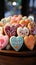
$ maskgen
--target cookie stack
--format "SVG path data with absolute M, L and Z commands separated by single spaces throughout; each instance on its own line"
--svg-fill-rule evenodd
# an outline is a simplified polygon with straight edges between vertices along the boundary
M 12 16 L 5 18 L 1 19 L 0 24 L 0 49 L 5 49 L 3 48 L 10 49 L 11 46 L 15 51 L 19 51 L 24 44 L 29 50 L 33 50 L 34 48 L 35 45 L 36 47 L 36 23 L 34 21 L 34 17 L 32 16 L 27 16 L 29 17 L 26 16 L 22 17 L 22 15 L 17 15 L 19 16 L 16 15 Z

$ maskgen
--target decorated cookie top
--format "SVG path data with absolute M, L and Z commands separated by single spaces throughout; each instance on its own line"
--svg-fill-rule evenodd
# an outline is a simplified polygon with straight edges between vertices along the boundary
M 23 37 L 29 35 L 29 29 L 26 27 L 22 27 L 24 28 L 20 27 L 17 29 L 17 33 L 18 35 Z
M 9 39 L 7 35 L 3 36 L 5 35 L 0 35 L 0 49 L 3 49 L 7 46 L 8 42 Z
M 20 36 L 14 37 L 16 36 L 12 36 L 10 39 L 10 44 L 15 51 L 19 51 L 23 44 L 23 38 Z
M 35 43 L 35 39 L 33 35 L 28 35 L 30 36 L 25 36 L 24 39 L 24 43 L 29 50 L 33 50 Z
M 9 37 L 17 35 L 16 34 L 16 26 L 12 25 L 13 26 L 7 25 L 4 27 L 4 33 L 8 35 Z
M 10 22 L 11 18 L 11 16 L 6 18 L 1 19 L 1 23 L 2 21 L 4 25 L 9 22 Z
M 32 22 L 34 22 L 34 16 L 30 15 L 29 17 L 28 15 L 28 19 Z

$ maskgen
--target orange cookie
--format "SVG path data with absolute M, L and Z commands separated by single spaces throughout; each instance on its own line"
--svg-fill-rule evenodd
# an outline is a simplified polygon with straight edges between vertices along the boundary
M 12 24 L 16 24 L 18 22 L 16 20 L 17 16 L 15 15 L 11 17 L 10 23 Z
M 25 36 L 24 39 L 24 43 L 29 50 L 33 50 L 35 43 L 35 39 L 33 35 L 28 35 L 30 36 Z
M 19 24 L 21 24 L 25 26 L 27 25 L 25 21 L 26 20 L 21 20 L 20 19 Z
M 29 19 L 25 19 L 25 21 L 27 24 L 27 26 L 29 22 L 30 24 L 30 20 Z
M 27 26 L 30 21 L 27 19 L 23 20 L 20 20 L 19 24 L 24 24 L 22 25 Z
M 34 22 L 30 22 L 28 25 L 29 30 L 33 28 L 34 28 L 35 24 Z
M 16 18 L 17 23 L 20 23 L 18 22 L 22 19 L 22 15 L 18 15 Z
M 34 29 L 36 25 L 34 24 L 36 23 L 32 22 L 30 23 L 29 23 L 27 27 L 29 28 L 31 34 L 34 34 L 35 29 Z
M 0 27 L 3 27 L 4 26 L 3 22 L 0 21 Z

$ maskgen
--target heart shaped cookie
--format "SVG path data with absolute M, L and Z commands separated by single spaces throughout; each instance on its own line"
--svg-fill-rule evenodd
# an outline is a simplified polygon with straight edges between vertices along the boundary
M 9 26 L 11 25 L 5 25 L 4 29 L 4 33 L 8 35 L 9 37 L 17 35 L 16 34 L 16 26 L 15 25 Z
M 28 19 L 32 22 L 34 21 L 34 16 L 30 15 L 29 17 L 28 15 Z
M 3 27 L 4 26 L 3 22 L 0 21 L 0 27 Z
M 10 22 L 11 18 L 11 16 L 3 18 L 2 17 L 1 21 L 4 25 L 9 22 Z
M 18 15 L 16 18 L 17 23 L 20 23 L 18 22 L 22 19 L 22 15 Z
M 21 28 L 23 27 L 19 27 L 18 29 L 17 27 L 17 32 L 18 36 L 22 36 L 23 37 L 28 35 L 29 33 L 29 29 L 26 27 Z
M 8 43 L 9 38 L 8 37 L 7 35 L 3 36 L 5 35 L 0 35 L 0 49 L 2 49 L 6 47 Z
M 20 24 L 15 24 L 16 29 L 19 27 L 24 27 Z M 14 24 L 13 23 L 13 25 L 14 25 Z
M 30 21 L 31 20 L 25 19 L 21 19 L 23 20 L 20 20 L 19 24 L 24 24 L 22 25 L 27 26 Z
M 31 34 L 36 34 L 36 24 L 33 22 L 32 22 L 28 24 L 28 28 L 29 28 Z
M 26 20 L 27 18 L 27 16 L 24 16 L 23 18 L 22 16 L 22 20 Z
M 29 50 L 33 50 L 35 43 L 35 39 L 33 35 L 28 35 L 30 36 L 25 36 L 24 39 L 24 43 Z
M 23 44 L 23 38 L 20 36 L 17 37 L 13 36 L 10 38 L 10 44 L 13 48 L 15 51 L 19 51 Z
M 12 24 L 16 24 L 18 22 L 16 20 L 17 16 L 15 15 L 11 17 L 10 23 Z
M 27 26 L 27 22 L 26 24 L 25 20 L 20 20 L 19 24 L 21 24 L 25 26 Z

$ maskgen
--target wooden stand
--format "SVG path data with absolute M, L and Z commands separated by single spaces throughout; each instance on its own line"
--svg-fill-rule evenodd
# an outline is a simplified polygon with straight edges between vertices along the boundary
M 21 57 L 21 56 L 24 57 L 22 56 L 27 57 L 32 56 L 36 56 L 36 50 L 30 51 L 21 51 L 17 52 L 13 50 L 0 50 L 0 55 L 11 56 L 18 57 L 16 56 Z

